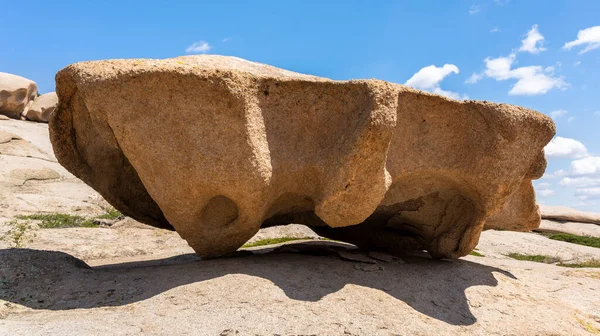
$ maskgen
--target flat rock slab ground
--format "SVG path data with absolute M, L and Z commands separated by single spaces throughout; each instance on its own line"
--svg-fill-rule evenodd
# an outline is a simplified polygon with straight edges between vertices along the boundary
M 485 257 L 468 256 L 454 261 L 435 261 L 420 255 L 407 256 L 401 259 L 359 252 L 349 245 L 320 239 L 305 227 L 296 225 L 263 229 L 251 241 L 280 237 L 308 237 L 313 240 L 266 247 L 262 246 L 245 249 L 228 258 L 200 261 L 190 247 L 174 232 L 148 227 L 129 219 L 106 228 L 28 229 L 25 248 L 13 249 L 9 240 L 0 240 L 0 335 L 333 335 L 592 335 L 600 330 L 600 269 L 578 269 L 511 259 L 508 253 L 545 254 L 571 262 L 600 258 L 600 249 L 551 240 L 539 234 L 488 230 L 482 234 L 477 251 Z M 88 187 L 55 164 L 44 140 L 46 126 L 27 122 L 0 120 L 0 129 L 18 135 L 49 156 L 48 160 L 2 155 L 1 176 L 0 236 L 9 230 L 9 222 L 15 215 L 42 212 L 64 212 L 94 216 L 104 211 L 105 203 Z M 35 164 L 48 163 L 60 175 L 59 179 L 26 182 L 20 185 L 6 177 L 12 169 L 23 168 L 23 164 L 14 160 L 26 160 L 27 168 L 36 168 Z M 595 228 L 576 223 L 567 227 L 595 232 Z M 563 223 L 550 223 L 545 227 L 564 228 Z
M 0 121 L 0 133 L 10 133 L 16 135 L 20 138 L 0 143 L 0 222 L 8 221 L 17 214 L 48 212 L 69 212 L 84 215 L 100 214 L 108 205 L 94 190 L 71 174 L 58 163 L 53 153 L 48 134 L 48 125 L 35 122 L 9 119 Z
M 436 261 L 420 256 L 406 257 L 400 260 L 361 262 L 341 258 L 335 250 L 348 247 L 328 240 L 286 244 L 287 250 L 256 247 L 253 254 L 242 254 L 228 258 L 201 261 L 175 233 L 155 229 L 78 228 L 39 230 L 30 249 L 0 249 L 0 335 L 56 334 L 67 335 L 97 334 L 124 335 L 144 334 L 269 335 L 428 335 L 432 334 L 513 335 L 586 335 L 600 326 L 600 271 L 593 269 L 575 269 L 510 259 L 502 254 L 510 251 L 535 252 L 542 240 L 546 247 L 571 255 L 586 254 L 600 256 L 600 252 L 533 234 L 489 231 L 483 234 L 479 250 L 485 257 L 469 256 L 455 261 Z M 285 236 L 285 229 L 277 229 Z

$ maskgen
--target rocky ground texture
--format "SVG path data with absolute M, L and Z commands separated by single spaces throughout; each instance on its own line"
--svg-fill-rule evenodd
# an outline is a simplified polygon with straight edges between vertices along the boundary
M 103 216 L 113 210 L 96 192 L 70 174 L 56 162 L 49 143 L 47 125 L 26 121 L 0 120 L 0 236 L 4 237 L 0 242 L 0 335 L 162 335 L 167 334 L 216 335 L 595 335 L 600 331 L 600 269 L 562 267 L 559 263 L 579 263 L 600 258 L 600 249 L 550 239 L 542 234 L 488 230 L 482 233 L 476 253 L 456 260 L 433 260 L 424 254 L 411 254 L 399 258 L 381 253 L 358 251 L 351 245 L 322 239 L 305 226 L 295 225 L 263 229 L 236 253 L 221 259 L 201 260 L 176 232 L 151 227 L 117 215 Z M 40 213 L 77 215 L 90 220 L 93 227 L 57 228 L 40 228 L 40 221 L 21 217 Z M 562 221 L 545 219 L 539 229 L 550 232 L 565 232 L 600 237 L 600 225 L 571 221 Z M 512 259 L 510 253 L 552 256 L 551 264 Z M 306 239 L 265 246 L 259 243 L 282 237 Z

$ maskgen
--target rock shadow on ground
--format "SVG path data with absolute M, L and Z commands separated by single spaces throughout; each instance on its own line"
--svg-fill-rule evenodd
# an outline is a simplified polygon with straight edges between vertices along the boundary
M 366 272 L 360 267 L 355 267 L 358 263 L 340 259 L 331 248 L 313 250 L 288 248 L 257 254 L 241 253 L 228 258 L 201 260 L 195 255 L 189 254 L 156 260 L 105 265 L 92 268 L 79 259 L 62 252 L 27 249 L 8 249 L 0 251 L 0 299 L 19 304 L 34 309 L 62 310 L 120 306 L 146 300 L 176 287 L 191 284 L 197 284 L 228 275 L 239 274 L 268 279 L 291 299 L 309 302 L 316 302 L 348 285 L 357 285 L 382 291 L 420 312 L 426 315 L 453 325 L 473 325 L 477 320 L 470 311 L 465 290 L 472 286 L 496 286 L 498 282 L 493 273 L 500 273 L 511 278 L 516 279 L 510 272 L 464 260 L 441 261 L 420 257 L 409 257 L 407 263 L 382 262 L 380 271 Z M 303 243 L 292 246 L 306 247 L 311 244 Z

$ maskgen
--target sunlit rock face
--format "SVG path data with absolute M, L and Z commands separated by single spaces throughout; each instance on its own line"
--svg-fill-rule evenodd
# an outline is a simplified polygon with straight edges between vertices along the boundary
M 556 132 L 552 120 L 537 112 L 516 106 L 476 101 L 457 101 L 379 80 L 336 81 L 300 74 L 232 57 L 201 55 L 161 60 L 139 59 L 98 61 L 73 64 L 60 71 L 56 76 L 59 105 L 50 122 L 51 139 L 58 162 L 102 194 L 118 210 L 146 224 L 174 229 L 203 257 L 214 257 L 236 250 L 264 226 L 298 223 L 309 225 L 321 235 L 350 242 L 362 247 L 400 253 L 405 250 L 427 250 L 434 257 L 455 258 L 468 254 L 475 246 L 489 216 L 502 212 L 503 205 L 513 198 L 532 203 L 518 211 L 538 222 L 527 224 L 528 228 L 540 224 L 534 194 L 522 191 L 544 170 L 543 148 Z
M 2 72 L 0 72 L 0 115 L 4 115 L 16 119 L 20 119 L 23 113 L 27 111 L 36 97 L 37 91 L 37 86 L 35 82 L 26 78 L 11 74 Z

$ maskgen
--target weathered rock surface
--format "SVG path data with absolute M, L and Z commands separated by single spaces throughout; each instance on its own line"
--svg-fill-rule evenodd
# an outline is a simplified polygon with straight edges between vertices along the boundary
M 542 220 L 538 230 L 541 231 L 557 233 L 568 233 L 583 236 L 587 236 L 596 237 L 600 238 L 600 225 L 589 223 L 571 222 L 547 220 Z
M 52 93 L 47 93 L 40 96 L 35 99 L 30 107 L 26 112 L 25 116 L 29 120 L 41 122 L 48 122 L 49 117 L 53 113 L 56 108 L 58 104 L 58 95 L 54 92 L 50 92 Z
M 544 219 L 573 222 L 589 223 L 596 224 L 600 224 L 600 213 L 586 212 L 578 210 L 564 206 L 554 206 L 540 205 L 541 213 L 541 217 Z
M 531 180 L 523 180 L 521 186 L 511 195 L 509 199 L 504 205 L 500 211 L 490 217 L 486 222 L 484 229 L 496 229 L 516 231 L 530 231 L 539 227 L 541 219 L 539 208 L 536 202 L 534 189 Z
M 9 220 L 17 215 L 44 213 L 76 213 L 82 216 L 93 216 L 102 214 L 108 205 L 97 192 L 75 177 L 57 162 L 50 143 L 47 124 L 11 119 L 0 122 L 0 221 Z M 0 232 L 0 238 L 4 234 Z
M 37 93 L 37 87 L 36 83 L 26 78 L 7 73 L 0 72 L 0 114 L 16 119 L 19 119 L 30 102 L 33 101 Z
M 77 63 L 57 73 L 57 94 L 61 103 L 50 122 L 50 136 L 59 162 L 103 195 L 116 209 L 142 222 L 165 228 L 173 227 L 203 257 L 217 256 L 236 250 L 262 227 L 302 222 L 321 235 L 396 254 L 406 249 L 426 249 L 432 256 L 455 258 L 466 254 L 475 247 L 486 220 L 495 213 L 520 189 L 532 200 L 524 185 L 544 171 L 543 148 L 555 133 L 553 121 L 539 113 L 516 106 L 474 101 L 457 101 L 377 80 L 337 81 L 299 74 L 231 57 L 199 55 L 163 60 L 132 59 Z

